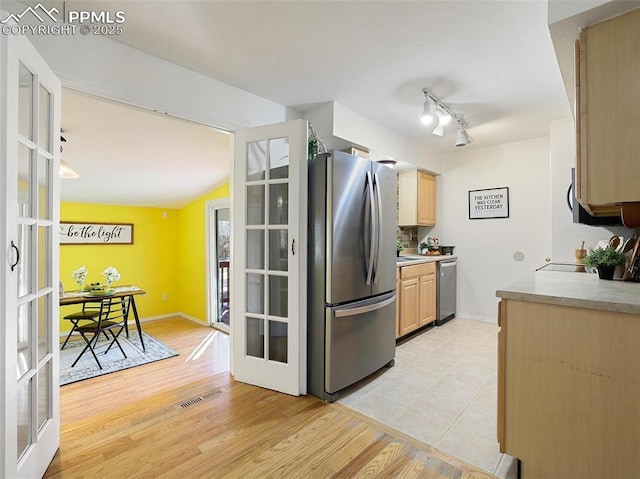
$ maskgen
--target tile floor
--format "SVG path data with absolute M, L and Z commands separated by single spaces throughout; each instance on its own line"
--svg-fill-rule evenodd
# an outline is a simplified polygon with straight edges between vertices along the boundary
M 438 327 L 431 327 L 398 343 L 394 368 L 384 368 L 368 378 L 347 389 L 338 402 L 397 429 L 441 450 L 445 451 L 502 478 L 516 478 L 516 460 L 499 452 L 496 435 L 497 381 L 497 325 L 488 322 L 456 318 Z

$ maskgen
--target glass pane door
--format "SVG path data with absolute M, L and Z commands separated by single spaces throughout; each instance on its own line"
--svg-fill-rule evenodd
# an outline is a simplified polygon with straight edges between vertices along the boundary
M 247 309 L 246 314 L 247 329 L 246 346 L 248 355 L 274 361 L 287 362 L 287 343 L 288 263 L 289 189 L 289 146 L 287 137 L 250 142 L 247 146 L 248 154 L 246 177 L 247 198 L 246 209 L 247 225 L 245 231 L 246 237 L 245 284 Z
M 234 347 L 234 374 L 237 380 L 295 394 L 306 394 L 306 353 L 302 354 L 306 347 L 306 289 L 300 286 L 300 278 L 306 281 L 306 195 L 300 195 L 302 189 L 306 194 L 306 122 L 295 121 L 286 123 L 254 128 L 237 132 L 234 175 L 234 256 L 232 275 L 234 286 L 232 336 Z
M 5 210 L 6 223 L 0 240 L 12 254 L 8 265 L 3 262 L 1 285 L 6 292 L 6 301 L 0 301 L 6 309 L 1 332 L 5 348 L 3 383 L 7 398 L 1 419 L 5 439 L 2 477 L 41 477 L 59 445 L 59 410 L 57 337 L 58 333 L 58 289 L 53 287 L 58 275 L 56 230 L 59 202 L 57 173 L 60 123 L 60 83 L 26 39 L 12 36 L 6 39 L 8 48 L 2 52 L 2 68 L 7 74 L 1 101 L 3 124 L 7 125 L 8 144 L 0 146 L 2 157 L 8 172 L 3 181 L 2 205 Z

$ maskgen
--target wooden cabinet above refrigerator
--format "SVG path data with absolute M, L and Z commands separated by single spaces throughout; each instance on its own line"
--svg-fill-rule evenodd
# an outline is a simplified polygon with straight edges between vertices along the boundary
M 436 223 L 436 208 L 435 210 L 436 197 L 435 193 L 436 189 L 434 176 L 425 172 L 418 170 L 412 170 L 408 171 L 403 171 L 398 174 L 398 226 L 434 226 Z
M 640 202 L 640 9 L 585 28 L 576 44 L 576 89 L 577 197 L 581 204 L 594 216 L 605 216 L 620 213 L 620 203 Z

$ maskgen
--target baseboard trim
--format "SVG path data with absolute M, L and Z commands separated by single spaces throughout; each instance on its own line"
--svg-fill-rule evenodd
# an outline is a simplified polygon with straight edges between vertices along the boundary
M 465 319 L 477 320 L 487 322 L 493 323 L 497 324 L 497 318 L 493 317 L 487 317 L 478 315 L 474 315 L 463 313 L 456 313 L 456 318 Z
M 181 316 L 181 314 L 176 312 L 174 313 L 169 313 L 158 315 L 141 318 L 139 318 L 141 323 L 162 319 L 164 319 L 177 316 Z M 128 320 L 128 324 L 135 324 L 135 319 L 130 319 Z
M 197 324 L 207 326 L 206 322 L 200 320 L 196 318 L 185 313 L 179 312 L 175 312 L 173 313 L 169 313 L 139 318 L 141 323 L 144 323 L 152 321 L 174 317 L 178 316 L 193 322 Z M 59 337 L 63 338 L 67 336 L 71 328 L 59 331 Z M 130 318 L 127 325 L 135 327 L 135 319 Z
M 183 317 L 183 318 L 191 321 L 200 325 L 208 326 L 207 322 L 182 312 L 179 312 L 175 314 L 175 315 Z
M 198 324 L 207 326 L 206 320 L 205 322 L 197 318 L 182 312 L 176 312 L 154 316 L 147 317 L 143 318 L 139 318 L 141 323 L 162 319 L 178 316 Z M 131 320 L 128 322 L 131 324 Z

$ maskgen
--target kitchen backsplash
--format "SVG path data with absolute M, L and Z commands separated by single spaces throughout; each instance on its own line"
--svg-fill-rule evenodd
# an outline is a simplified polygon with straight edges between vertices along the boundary
M 397 227 L 397 240 L 402 242 L 403 246 L 407 249 L 418 249 L 418 226 L 414 227 Z

